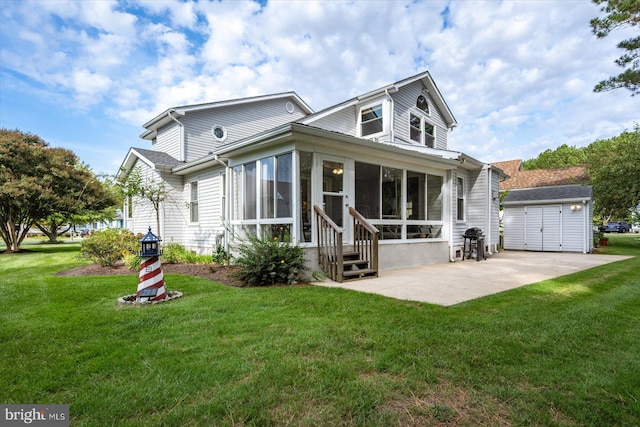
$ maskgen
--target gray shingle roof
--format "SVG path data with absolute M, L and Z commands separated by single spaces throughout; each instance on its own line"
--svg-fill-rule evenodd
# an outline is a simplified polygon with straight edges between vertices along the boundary
M 172 167 L 183 164 L 185 163 L 176 159 L 168 154 L 163 152 L 145 149 L 139 148 L 134 148 L 135 151 L 157 166 L 167 166 Z
M 532 201 L 551 200 L 574 199 L 590 199 L 592 196 L 592 187 L 588 185 L 562 185 L 564 186 L 542 187 L 527 189 L 518 189 L 510 190 L 502 202 L 519 202 Z

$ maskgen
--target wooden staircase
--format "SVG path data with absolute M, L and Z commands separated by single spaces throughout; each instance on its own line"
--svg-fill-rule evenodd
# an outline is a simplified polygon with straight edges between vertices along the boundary
M 343 251 L 343 269 L 342 273 L 343 281 L 361 279 L 369 277 L 377 277 L 378 273 L 377 269 L 370 268 L 370 261 L 366 259 L 361 259 L 361 253 L 354 251 Z
M 349 213 L 353 219 L 354 239 L 353 248 L 346 248 L 343 244 L 343 231 L 318 206 L 314 206 L 317 222 L 318 255 L 320 265 L 333 281 L 341 282 L 378 276 L 378 239 L 379 231 L 372 225 L 359 213 L 354 208 L 349 208 Z

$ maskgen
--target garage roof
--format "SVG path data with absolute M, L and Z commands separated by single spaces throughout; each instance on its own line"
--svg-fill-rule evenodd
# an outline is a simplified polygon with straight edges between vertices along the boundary
M 585 199 L 591 199 L 592 195 L 592 187 L 588 185 L 562 185 L 564 186 L 541 187 L 535 188 L 510 190 L 506 197 L 504 198 L 503 203 L 514 203 L 550 200 L 549 201 Z

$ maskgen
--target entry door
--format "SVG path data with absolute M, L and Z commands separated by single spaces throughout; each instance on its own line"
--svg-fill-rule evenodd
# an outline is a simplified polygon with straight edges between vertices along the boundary
M 530 206 L 526 207 L 525 232 L 525 244 L 527 250 L 538 251 L 561 251 L 561 205 L 552 205 L 550 206 Z
M 350 203 L 353 169 L 351 160 L 340 157 L 321 155 L 316 155 L 316 176 L 319 178 L 315 181 L 321 184 L 321 188 L 317 188 L 316 195 L 317 193 L 316 202 L 333 221 L 346 232 L 350 229 L 350 225 L 348 209 Z

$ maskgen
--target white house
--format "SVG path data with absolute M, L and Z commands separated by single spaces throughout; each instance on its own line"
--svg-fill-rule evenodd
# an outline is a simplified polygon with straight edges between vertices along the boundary
M 147 179 L 164 182 L 167 198 L 159 208 L 160 234 L 165 242 L 175 241 L 201 253 L 212 252 L 219 243 L 230 249 L 245 232 L 265 234 L 294 242 L 307 250 L 310 269 L 326 269 L 335 280 L 376 274 L 379 270 L 461 260 L 462 234 L 470 227 L 480 227 L 485 235 L 486 251 L 490 254 L 498 245 L 499 181 L 505 175 L 500 169 L 448 148 L 448 136 L 457 123 L 429 73 L 425 72 L 350 99 L 316 113 L 294 92 L 170 108 L 143 125 L 146 131 L 140 136 L 151 144 L 144 149 L 131 147 L 122 165 L 121 179 L 137 166 Z M 124 205 L 125 227 L 143 233 L 156 224 L 156 211 L 142 199 L 132 198 Z

